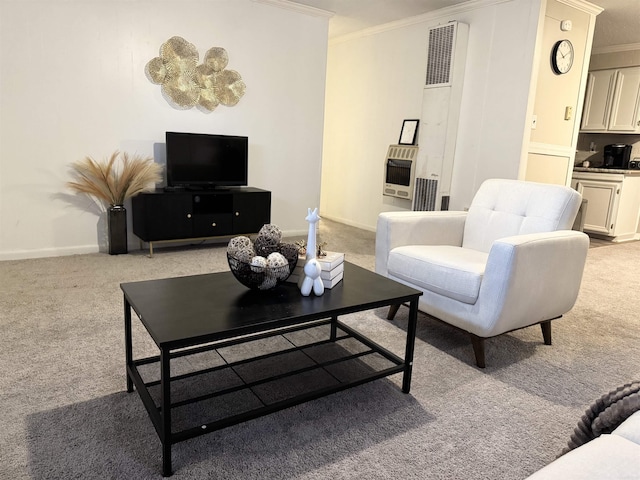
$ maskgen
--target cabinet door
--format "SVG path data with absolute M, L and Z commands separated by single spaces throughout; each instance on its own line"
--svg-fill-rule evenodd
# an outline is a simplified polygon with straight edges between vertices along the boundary
M 233 204 L 233 234 L 253 233 L 258 232 L 263 225 L 270 223 L 271 192 L 265 191 L 255 191 L 251 192 L 234 193 Z
M 142 193 L 132 199 L 133 215 L 133 233 L 144 241 L 152 241 L 188 238 L 192 236 L 192 194 L 170 193 L 146 194 Z
M 576 180 L 574 187 L 587 201 L 586 213 L 584 221 L 584 230 L 609 235 L 613 233 L 615 226 L 616 216 L 618 205 L 618 201 L 621 188 L 621 184 L 616 182 L 611 182 L 591 180 Z
M 640 131 L 640 120 L 638 111 L 640 96 L 640 67 L 632 67 L 619 69 L 616 77 L 614 93 L 608 127 L 610 131 L 629 132 L 636 132 Z
M 608 122 L 610 114 L 613 96 L 616 74 L 616 70 L 600 70 L 588 72 L 588 81 L 585 96 L 585 103 L 581 126 L 581 130 L 586 131 L 605 131 L 608 127 Z

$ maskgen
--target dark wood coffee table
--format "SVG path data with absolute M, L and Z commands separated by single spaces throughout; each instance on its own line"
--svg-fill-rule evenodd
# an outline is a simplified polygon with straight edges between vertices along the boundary
M 283 284 L 268 292 L 249 290 L 243 286 L 228 272 L 127 283 L 120 284 L 124 297 L 126 384 L 128 393 L 136 387 L 162 443 L 163 477 L 172 475 L 171 447 L 175 443 L 393 374 L 403 373 L 402 391 L 409 394 L 410 388 L 419 291 L 345 261 L 344 280 L 320 297 L 303 297 L 294 284 Z M 337 316 L 406 302 L 410 305 L 404 360 L 338 320 Z M 133 359 L 132 308 L 159 349 L 159 356 Z M 172 365 L 205 354 L 221 359 L 217 363 L 185 373 L 172 374 Z M 225 415 L 194 423 L 183 429 L 172 423 L 172 410 L 183 421 L 188 421 L 197 404 L 199 411 L 209 409 Z M 286 348 L 263 352 L 253 344 L 267 341 L 286 343 Z M 250 358 L 234 359 L 233 348 L 244 348 L 251 352 Z M 141 371 L 155 368 L 159 378 L 145 380 Z

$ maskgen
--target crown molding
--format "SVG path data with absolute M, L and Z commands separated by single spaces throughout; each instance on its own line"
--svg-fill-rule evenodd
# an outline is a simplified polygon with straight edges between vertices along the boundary
M 470 1 L 418 15 L 376 26 L 367 28 L 359 31 L 329 39 L 329 45 L 341 43 L 380 33 L 418 24 L 433 21 L 442 18 L 449 18 L 458 14 L 494 5 L 513 1 L 511 0 L 470 0 Z
M 580 10 L 584 12 L 589 14 L 596 15 L 600 14 L 604 9 L 587 1 L 583 0 L 557 0 L 560 2 Z
M 622 52 L 640 50 L 640 43 L 632 43 L 634 44 L 612 45 L 614 46 L 594 47 L 591 53 L 593 55 L 602 54 L 606 54 Z
M 334 16 L 335 12 L 325 10 L 297 3 L 287 0 L 252 0 L 255 2 L 273 6 L 316 17 L 320 17 L 329 18 Z

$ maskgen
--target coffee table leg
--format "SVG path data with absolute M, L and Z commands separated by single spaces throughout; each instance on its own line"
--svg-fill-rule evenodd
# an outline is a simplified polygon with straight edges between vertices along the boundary
M 418 299 L 410 301 L 410 309 L 407 330 L 407 334 L 405 356 L 405 368 L 403 378 L 403 384 L 402 389 L 403 393 L 410 393 L 410 388 L 412 371 L 414 350 L 416 330 L 418 306 Z
M 124 301 L 124 310 L 125 332 L 125 366 L 126 384 L 127 392 L 133 392 L 133 382 L 128 373 L 128 368 L 132 363 L 132 324 L 131 307 L 125 296 Z
M 161 440 L 162 442 L 162 463 L 163 461 L 162 472 L 163 476 L 167 477 L 172 475 L 171 445 L 172 447 L 171 428 L 170 369 L 170 360 L 169 349 L 161 348 L 160 352 L 161 374 L 161 408 L 162 430 Z
M 331 319 L 331 325 L 330 323 L 331 329 L 330 334 L 330 338 L 331 342 L 336 340 L 337 332 L 337 316 L 332 316 Z

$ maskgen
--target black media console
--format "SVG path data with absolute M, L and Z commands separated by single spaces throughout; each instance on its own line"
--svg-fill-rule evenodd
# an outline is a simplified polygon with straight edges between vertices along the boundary
M 200 240 L 213 237 L 257 233 L 264 224 L 270 224 L 271 192 L 252 187 L 232 187 L 228 188 L 200 191 L 183 190 L 175 191 L 157 190 L 153 192 L 143 193 L 132 198 L 133 222 L 133 233 L 143 241 L 149 243 L 149 254 L 153 256 L 153 243 L 190 240 Z

